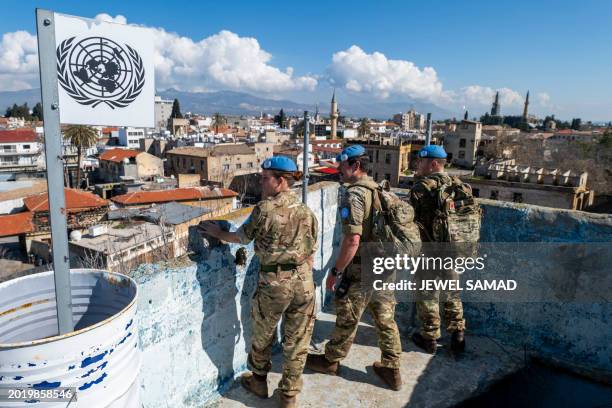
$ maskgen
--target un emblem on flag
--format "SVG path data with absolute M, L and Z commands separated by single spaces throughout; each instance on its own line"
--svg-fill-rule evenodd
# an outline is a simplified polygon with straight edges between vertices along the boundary
M 145 73 L 143 61 L 137 51 L 126 44 L 122 45 L 105 37 L 88 37 L 77 42 L 74 36 L 61 42 L 57 49 L 57 60 L 58 80 L 62 88 L 67 92 L 70 97 L 80 104 L 95 107 L 101 104 L 105 104 L 111 108 L 125 108 L 133 102 L 141 92 L 145 83 Z

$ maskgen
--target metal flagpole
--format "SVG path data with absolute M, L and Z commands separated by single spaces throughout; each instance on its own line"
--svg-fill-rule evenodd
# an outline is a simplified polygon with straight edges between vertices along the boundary
M 63 172 L 64 163 L 60 127 L 59 101 L 57 77 L 57 65 L 54 18 L 54 13 L 48 10 L 36 9 L 37 34 L 40 76 L 44 122 L 44 136 L 49 212 L 49 220 L 51 228 L 52 252 L 59 335 L 72 332 L 74 327 L 72 316 L 70 272 Z
M 309 177 L 308 168 L 309 170 L 309 118 L 308 111 L 304 111 L 304 133 L 303 144 L 304 142 L 303 151 L 303 171 L 302 196 L 302 200 L 304 204 L 307 204 L 308 181 Z

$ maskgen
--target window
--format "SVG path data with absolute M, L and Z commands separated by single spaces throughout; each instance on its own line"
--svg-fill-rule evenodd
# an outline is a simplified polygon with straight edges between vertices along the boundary
M 28 144 L 24 144 L 23 147 L 24 150 L 28 150 L 32 147 Z
M 465 151 L 459 151 L 458 158 L 461 159 L 465 159 L 466 153 L 465 155 Z
M 466 146 L 466 140 L 467 139 L 463 138 L 461 139 L 460 139 L 459 143 L 459 147 L 461 148 L 465 148 Z
M 236 169 L 241 169 L 242 168 L 242 164 L 238 163 L 237 165 L 236 163 Z
M 201 170 L 205 170 L 205 162 L 203 161 L 201 161 Z
M 225 171 L 229 171 L 229 166 L 230 168 L 229 164 L 226 164 L 222 165 L 222 170 Z
M 513 201 L 517 203 L 523 203 L 523 198 L 522 193 L 513 193 Z
M 389 181 L 391 180 L 391 174 L 387 173 L 385 175 L 385 179 Z
M 490 194 L 490 199 L 494 200 L 498 200 L 498 194 L 499 194 L 498 190 L 492 190 Z
M 374 180 L 377 181 L 378 179 L 378 173 L 375 173 L 375 175 Z
M 480 197 L 480 193 L 478 188 L 473 188 L 475 189 L 472 189 L 473 196 L 476 197 Z
M 385 156 L 385 162 L 386 164 L 390 164 L 391 162 L 391 153 L 386 153 Z
M 247 168 L 253 168 L 253 164 L 254 163 L 251 162 L 247 163 Z

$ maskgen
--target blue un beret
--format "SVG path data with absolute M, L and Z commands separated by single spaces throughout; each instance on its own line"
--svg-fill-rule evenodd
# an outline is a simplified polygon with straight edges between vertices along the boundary
M 351 145 L 351 146 L 344 148 L 341 153 L 336 156 L 336 161 L 345 161 L 354 158 L 359 157 L 367 153 L 364 147 L 360 145 Z
M 447 158 L 447 154 L 442 146 L 436 145 L 427 145 L 419 151 L 418 156 L 422 158 L 434 158 L 445 159 Z
M 293 172 L 297 171 L 297 167 L 293 160 L 287 157 L 283 156 L 275 156 L 264 160 L 261 166 L 263 170 L 274 170 L 288 172 Z

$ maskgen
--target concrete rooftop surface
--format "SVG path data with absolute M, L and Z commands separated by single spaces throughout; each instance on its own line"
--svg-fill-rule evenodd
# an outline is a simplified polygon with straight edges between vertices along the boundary
M 456 359 L 444 348 L 440 348 L 435 356 L 419 351 L 409 338 L 409 333 L 402 332 L 402 344 L 401 373 L 404 384 L 402 390 L 396 392 L 388 389 L 372 370 L 371 364 L 380 358 L 375 327 L 367 322 L 369 317 L 366 312 L 349 355 L 342 363 L 337 377 L 316 373 L 306 369 L 303 376 L 304 387 L 298 398 L 299 407 L 445 407 L 452 406 L 485 390 L 488 386 L 525 365 L 523 351 L 498 343 L 495 339 L 479 336 L 466 336 L 467 350 L 463 357 Z M 276 387 L 281 376 L 282 353 L 278 352 L 273 355 L 273 368 L 268 377 L 268 385 L 271 398 L 261 399 L 247 392 L 237 381 L 220 399 L 206 406 L 218 408 L 259 407 L 277 407 L 279 403 L 279 392 Z M 335 314 L 323 312 L 318 315 L 312 342 L 323 352 L 325 342 L 329 337 L 335 321 Z

